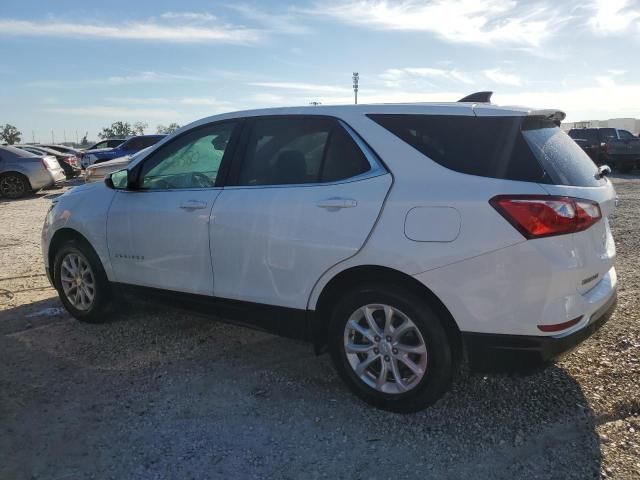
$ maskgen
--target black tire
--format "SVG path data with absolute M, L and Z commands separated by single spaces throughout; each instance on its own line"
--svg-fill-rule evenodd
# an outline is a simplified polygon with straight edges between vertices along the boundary
M 11 172 L 0 175 L 0 196 L 13 199 L 21 198 L 31 192 L 32 189 L 28 179 L 22 174 L 15 172 Z
M 425 299 L 420 296 L 396 286 L 376 283 L 360 286 L 344 296 L 334 308 L 329 327 L 329 348 L 333 363 L 339 375 L 356 395 L 369 404 L 382 409 L 400 413 L 409 413 L 421 410 L 435 403 L 449 388 L 454 374 L 454 364 L 451 345 L 441 320 Z M 391 306 L 406 315 L 420 332 L 427 350 L 427 366 L 421 379 L 409 390 L 403 393 L 385 393 L 364 382 L 354 371 L 345 352 L 345 328 L 352 314 L 362 307 L 371 304 L 382 304 Z
M 54 285 L 58 292 L 61 300 L 64 306 L 71 315 L 80 321 L 90 323 L 99 323 L 108 320 L 109 316 L 112 297 L 112 292 L 102 264 L 94 250 L 84 241 L 74 239 L 68 241 L 61 245 L 55 253 L 53 271 Z M 64 290 L 62 279 L 62 266 L 64 259 L 71 254 L 74 255 L 79 255 L 86 260 L 90 267 L 93 276 L 94 292 L 94 296 L 90 306 L 86 309 L 82 309 L 76 308 L 70 300 Z

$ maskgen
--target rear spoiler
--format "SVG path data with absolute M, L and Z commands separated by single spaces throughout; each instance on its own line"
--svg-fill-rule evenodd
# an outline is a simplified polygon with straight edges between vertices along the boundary
M 550 109 L 541 109 L 539 110 L 530 110 L 527 115 L 530 116 L 541 117 L 550 120 L 559 127 L 561 123 L 566 117 L 566 113 L 562 111 L 558 110 Z

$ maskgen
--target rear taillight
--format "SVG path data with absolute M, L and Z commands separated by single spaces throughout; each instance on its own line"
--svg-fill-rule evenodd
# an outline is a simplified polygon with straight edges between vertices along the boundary
M 538 238 L 573 233 L 585 230 L 598 221 L 602 217 L 599 205 L 595 202 L 589 200 L 560 196 L 524 195 L 500 195 L 491 199 L 490 204 L 509 222 L 528 239 Z
M 55 169 L 59 167 L 59 165 L 54 157 L 45 156 L 42 160 L 42 163 L 45 168 L 46 169 L 50 170 Z

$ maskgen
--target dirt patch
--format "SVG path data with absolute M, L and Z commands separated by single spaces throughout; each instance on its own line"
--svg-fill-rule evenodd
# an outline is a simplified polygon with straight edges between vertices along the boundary
M 140 307 L 131 308 L 104 325 L 83 325 L 68 317 L 46 279 L 40 256 L 40 230 L 49 202 L 40 195 L 13 202 L 0 202 L 0 478 L 283 478 L 595 478 L 640 478 L 640 329 L 638 299 L 640 288 L 640 178 L 614 178 L 622 202 L 611 220 L 618 250 L 619 304 L 616 314 L 597 335 L 552 367 L 526 375 L 463 375 L 441 401 L 425 412 L 403 416 L 374 410 L 354 398 L 337 378 L 326 356 L 316 358 L 308 345 L 190 315 Z

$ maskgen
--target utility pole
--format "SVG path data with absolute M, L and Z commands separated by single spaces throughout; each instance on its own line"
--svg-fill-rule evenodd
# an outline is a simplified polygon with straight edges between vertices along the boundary
M 78 132 L 76 128 L 75 132 L 76 144 L 77 145 L 79 144 L 78 137 Z
M 66 129 L 63 129 L 63 138 L 65 144 L 67 140 L 66 139 Z
M 35 137 L 34 130 L 32 130 L 32 143 L 36 144 L 34 143 L 36 143 L 35 141 Z
M 359 103 L 358 102 L 357 97 L 358 99 L 358 90 L 359 74 L 358 72 L 354 72 L 352 77 L 353 81 L 353 87 L 355 98 L 355 104 Z
M 51 132 L 52 144 L 55 144 L 54 132 L 52 128 Z

